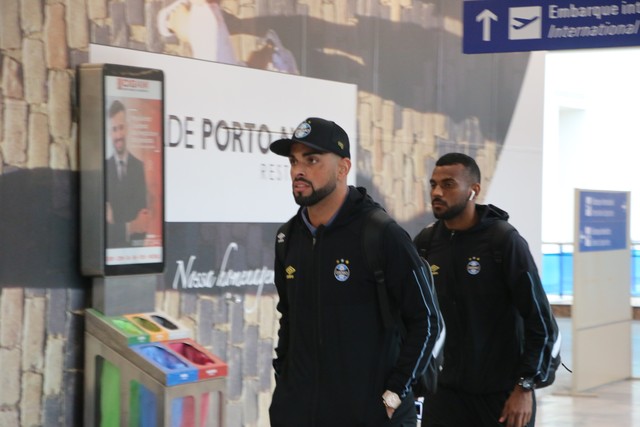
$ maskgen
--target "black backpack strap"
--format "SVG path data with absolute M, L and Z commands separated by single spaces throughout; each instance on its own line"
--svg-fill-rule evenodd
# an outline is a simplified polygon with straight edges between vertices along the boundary
M 492 249 L 494 259 L 497 264 L 501 264 L 503 260 L 503 251 L 508 237 L 515 229 L 508 221 L 504 220 L 499 220 L 493 225 L 492 230 L 491 250 Z
M 385 329 L 391 329 L 394 324 L 387 293 L 382 265 L 382 236 L 387 225 L 393 221 L 391 217 L 382 209 L 375 209 L 367 215 L 363 228 L 362 236 L 363 244 L 363 252 L 369 268 L 373 270 L 376 283 L 376 288 L 379 305 L 383 323 Z
M 434 222 L 429 225 L 421 230 L 419 234 L 414 238 L 414 244 L 416 247 L 420 256 L 426 260 L 428 255 L 438 222 Z

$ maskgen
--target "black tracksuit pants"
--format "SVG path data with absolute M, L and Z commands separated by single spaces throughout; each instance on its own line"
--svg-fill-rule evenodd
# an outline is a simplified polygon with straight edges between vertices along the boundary
M 504 425 L 498 422 L 504 405 L 511 391 L 487 394 L 474 394 L 456 391 L 439 385 L 436 395 L 426 397 L 423 408 L 422 427 L 500 427 Z M 534 391 L 533 400 L 533 412 L 528 427 L 535 427 L 536 400 Z

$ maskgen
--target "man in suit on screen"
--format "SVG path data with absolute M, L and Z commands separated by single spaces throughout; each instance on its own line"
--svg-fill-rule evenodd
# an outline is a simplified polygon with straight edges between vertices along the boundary
M 110 105 L 108 129 L 113 148 L 113 153 L 107 160 L 106 218 L 108 231 L 107 236 L 107 247 L 112 248 L 142 246 L 150 223 L 150 211 L 147 206 L 147 188 L 143 162 L 132 154 L 127 148 L 127 112 L 123 103 L 117 100 Z

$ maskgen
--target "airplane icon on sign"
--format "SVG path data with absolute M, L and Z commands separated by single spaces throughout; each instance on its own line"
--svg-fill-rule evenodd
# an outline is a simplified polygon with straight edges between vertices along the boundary
M 542 36 L 542 24 L 543 18 L 541 6 L 527 6 L 523 7 L 513 7 L 509 8 L 509 13 L 508 40 L 525 40 L 540 39 Z
M 537 20 L 540 16 L 534 16 L 534 17 L 530 19 L 514 17 L 513 20 L 518 22 L 516 23 L 518 24 L 512 24 L 512 28 L 516 29 L 517 30 L 523 28 Z

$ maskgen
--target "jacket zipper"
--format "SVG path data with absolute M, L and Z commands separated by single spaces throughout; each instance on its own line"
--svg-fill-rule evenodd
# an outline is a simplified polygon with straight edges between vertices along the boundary
M 317 332 L 318 336 L 317 338 L 318 346 L 322 348 L 322 340 L 321 327 L 322 323 L 321 306 L 321 291 L 320 280 L 318 280 L 317 267 L 319 262 L 318 257 L 316 251 L 316 247 L 317 239 L 314 235 L 312 239 L 313 264 L 312 271 L 312 275 L 316 288 L 317 302 L 317 327 Z
M 460 284 L 458 277 L 458 272 L 456 268 L 456 252 L 455 248 L 456 242 L 456 234 L 455 230 L 452 230 L 449 237 L 450 247 L 450 253 L 451 271 L 453 278 L 453 287 L 451 285 L 453 305 L 455 312 L 455 320 L 458 325 L 458 330 L 461 333 L 467 333 L 463 331 L 460 323 L 458 299 L 458 290 L 457 288 Z M 465 358 L 464 347 L 460 346 L 458 350 L 459 354 L 459 363 L 461 368 L 465 366 Z M 459 369 L 457 373 L 456 384 L 461 385 L 463 378 L 463 369 Z
M 321 315 L 320 292 L 320 281 L 317 277 L 317 264 L 318 264 L 316 248 L 317 239 L 314 234 L 312 237 L 312 266 L 311 277 L 316 288 L 316 294 L 317 298 L 316 302 L 317 318 L 317 324 L 315 330 L 317 336 L 316 343 L 317 341 L 318 350 L 314 356 L 316 359 L 315 367 L 316 365 L 316 380 L 315 382 L 316 386 L 313 392 L 313 415 L 311 422 L 311 427 L 315 427 L 317 418 L 320 382 L 321 377 L 320 372 L 320 361 L 319 357 L 322 346 L 321 323 L 322 320 Z

